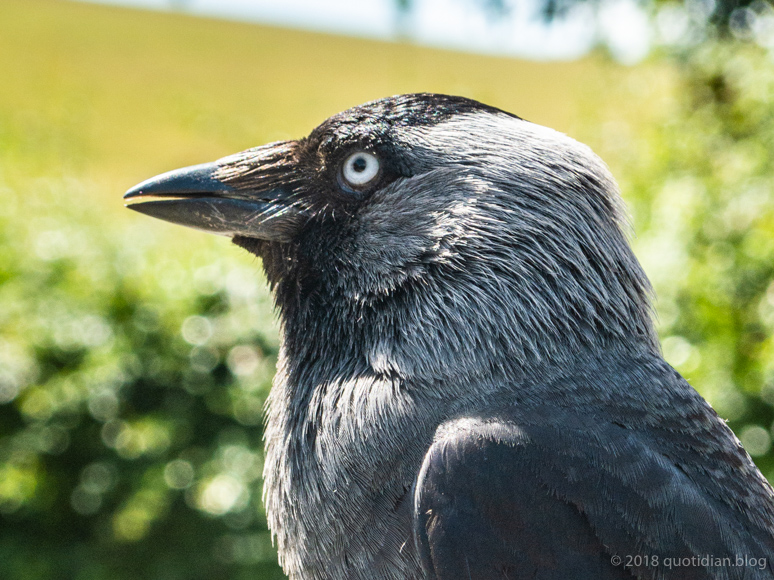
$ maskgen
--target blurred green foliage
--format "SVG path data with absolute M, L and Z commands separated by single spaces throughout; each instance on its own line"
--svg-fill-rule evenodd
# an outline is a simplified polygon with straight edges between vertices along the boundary
M 261 409 L 274 371 L 278 329 L 258 262 L 223 240 L 155 222 L 120 208 L 119 194 L 130 185 L 159 171 L 206 160 L 267 141 L 302 134 L 331 113 L 370 98 L 419 90 L 462 93 L 566 131 L 588 142 L 611 164 L 634 216 L 635 248 L 656 288 L 665 355 L 731 423 L 767 476 L 774 476 L 771 428 L 774 412 L 774 72 L 769 53 L 747 44 L 708 43 L 669 66 L 651 62 L 626 71 L 595 59 L 571 64 L 524 63 L 180 17 L 50 1 L 3 0 L 0 9 L 0 215 L 0 575 L 2 579 L 154 580 L 281 577 L 261 509 Z
M 4 179 L 0 161 L 0 195 L 4 201 L 0 225 L 0 449 L 0 578 L 21 578 L 231 578 L 279 575 L 260 500 L 262 407 L 273 374 L 277 347 L 276 330 L 266 289 L 254 269 L 228 260 L 228 252 L 181 252 L 157 246 L 160 241 L 141 228 L 116 231 L 102 222 L 99 215 L 68 204 L 71 191 L 85 184 L 42 178 L 24 181 L 24 194 L 39 202 L 18 204 L 18 184 Z
M 634 214 L 637 237 L 635 248 L 655 286 L 664 356 L 706 397 L 737 434 L 770 481 L 774 478 L 774 456 L 771 437 L 774 417 L 774 70 L 772 53 L 750 43 L 709 42 L 677 59 L 680 81 L 661 121 L 618 149 L 626 158 L 621 181 Z
M 729 423 L 769 480 L 774 480 L 774 453 L 772 449 L 774 410 L 774 154 L 774 80 L 773 53 L 749 42 L 707 42 L 694 50 L 669 56 L 674 68 L 674 83 L 667 96 L 653 94 L 653 79 L 645 73 L 638 81 L 615 88 L 616 99 L 630 102 L 630 114 L 600 119 L 584 134 L 613 169 L 633 217 L 635 251 L 654 285 L 660 336 L 665 357 L 698 390 Z M 660 117 L 645 125 L 635 125 L 638 104 L 655 98 L 659 101 Z

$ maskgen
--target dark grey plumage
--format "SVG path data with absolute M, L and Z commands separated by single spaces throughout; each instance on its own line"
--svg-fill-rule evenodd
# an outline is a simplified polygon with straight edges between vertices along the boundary
M 282 351 L 267 413 L 265 503 L 283 566 L 291 578 L 504 578 L 575 579 L 771 578 L 774 549 L 774 494 L 735 437 L 709 406 L 661 357 L 651 318 L 648 281 L 628 245 L 619 192 L 605 165 L 586 147 L 561 134 L 464 98 L 424 94 L 387 98 L 335 115 L 302 140 L 267 145 L 209 164 L 162 175 L 136 187 L 126 197 L 170 197 L 129 206 L 152 216 L 234 237 L 234 242 L 261 257 L 282 318 Z M 378 171 L 366 184 L 352 185 L 341 168 L 360 150 L 377 159 Z

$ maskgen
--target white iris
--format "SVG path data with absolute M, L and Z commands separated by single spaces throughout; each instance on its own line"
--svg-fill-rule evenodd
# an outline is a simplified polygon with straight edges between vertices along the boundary
M 367 152 L 361 151 L 352 154 L 345 161 L 342 172 L 343 177 L 347 183 L 353 186 L 361 186 L 369 182 L 376 177 L 379 171 L 380 164 L 378 158 Z

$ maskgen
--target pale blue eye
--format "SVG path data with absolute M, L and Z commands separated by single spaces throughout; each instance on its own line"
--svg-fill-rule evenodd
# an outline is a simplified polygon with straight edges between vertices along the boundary
M 359 151 L 349 156 L 345 162 L 342 171 L 342 175 L 347 184 L 354 186 L 362 186 L 373 180 L 379 173 L 380 164 L 378 158 L 372 154 L 364 151 Z

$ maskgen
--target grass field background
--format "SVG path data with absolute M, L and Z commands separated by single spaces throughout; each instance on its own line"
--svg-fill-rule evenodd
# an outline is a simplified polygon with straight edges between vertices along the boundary
M 570 63 L 541 63 L 486 57 L 222 21 L 53 0 L 4 0 L 0 6 L 0 70 L 3 80 L 0 104 L 3 122 L 4 160 L 26 174 L 78 174 L 105 186 L 105 199 L 110 190 L 119 193 L 129 184 L 161 170 L 213 158 L 269 141 L 301 136 L 330 115 L 361 102 L 399 93 L 426 91 L 465 95 L 511 111 L 525 118 L 576 135 L 603 117 L 625 114 L 634 122 L 647 121 L 648 98 L 636 103 L 637 111 L 620 102 L 621 86 L 649 94 L 666 76 L 646 69 L 624 69 L 598 57 Z
M 532 62 L 480 56 L 223 21 L 57 0 L 3 0 L 0 4 L 0 138 L 2 170 L 21 206 L 46 202 L 30 191 L 28 181 L 36 176 L 80 182 L 65 202 L 72 207 L 97 212 L 102 225 L 140 228 L 163 238 L 163 243 L 214 247 L 228 242 L 144 219 L 124 209 L 120 197 L 129 186 L 163 171 L 210 160 L 266 142 L 303 136 L 328 116 L 366 101 L 405 92 L 436 92 L 469 96 L 584 140 L 604 156 L 606 147 L 615 152 L 622 134 L 631 139 L 663 113 L 669 97 L 670 71 L 662 66 L 621 67 L 598 55 L 576 62 Z M 35 204 L 30 213 L 45 211 Z

